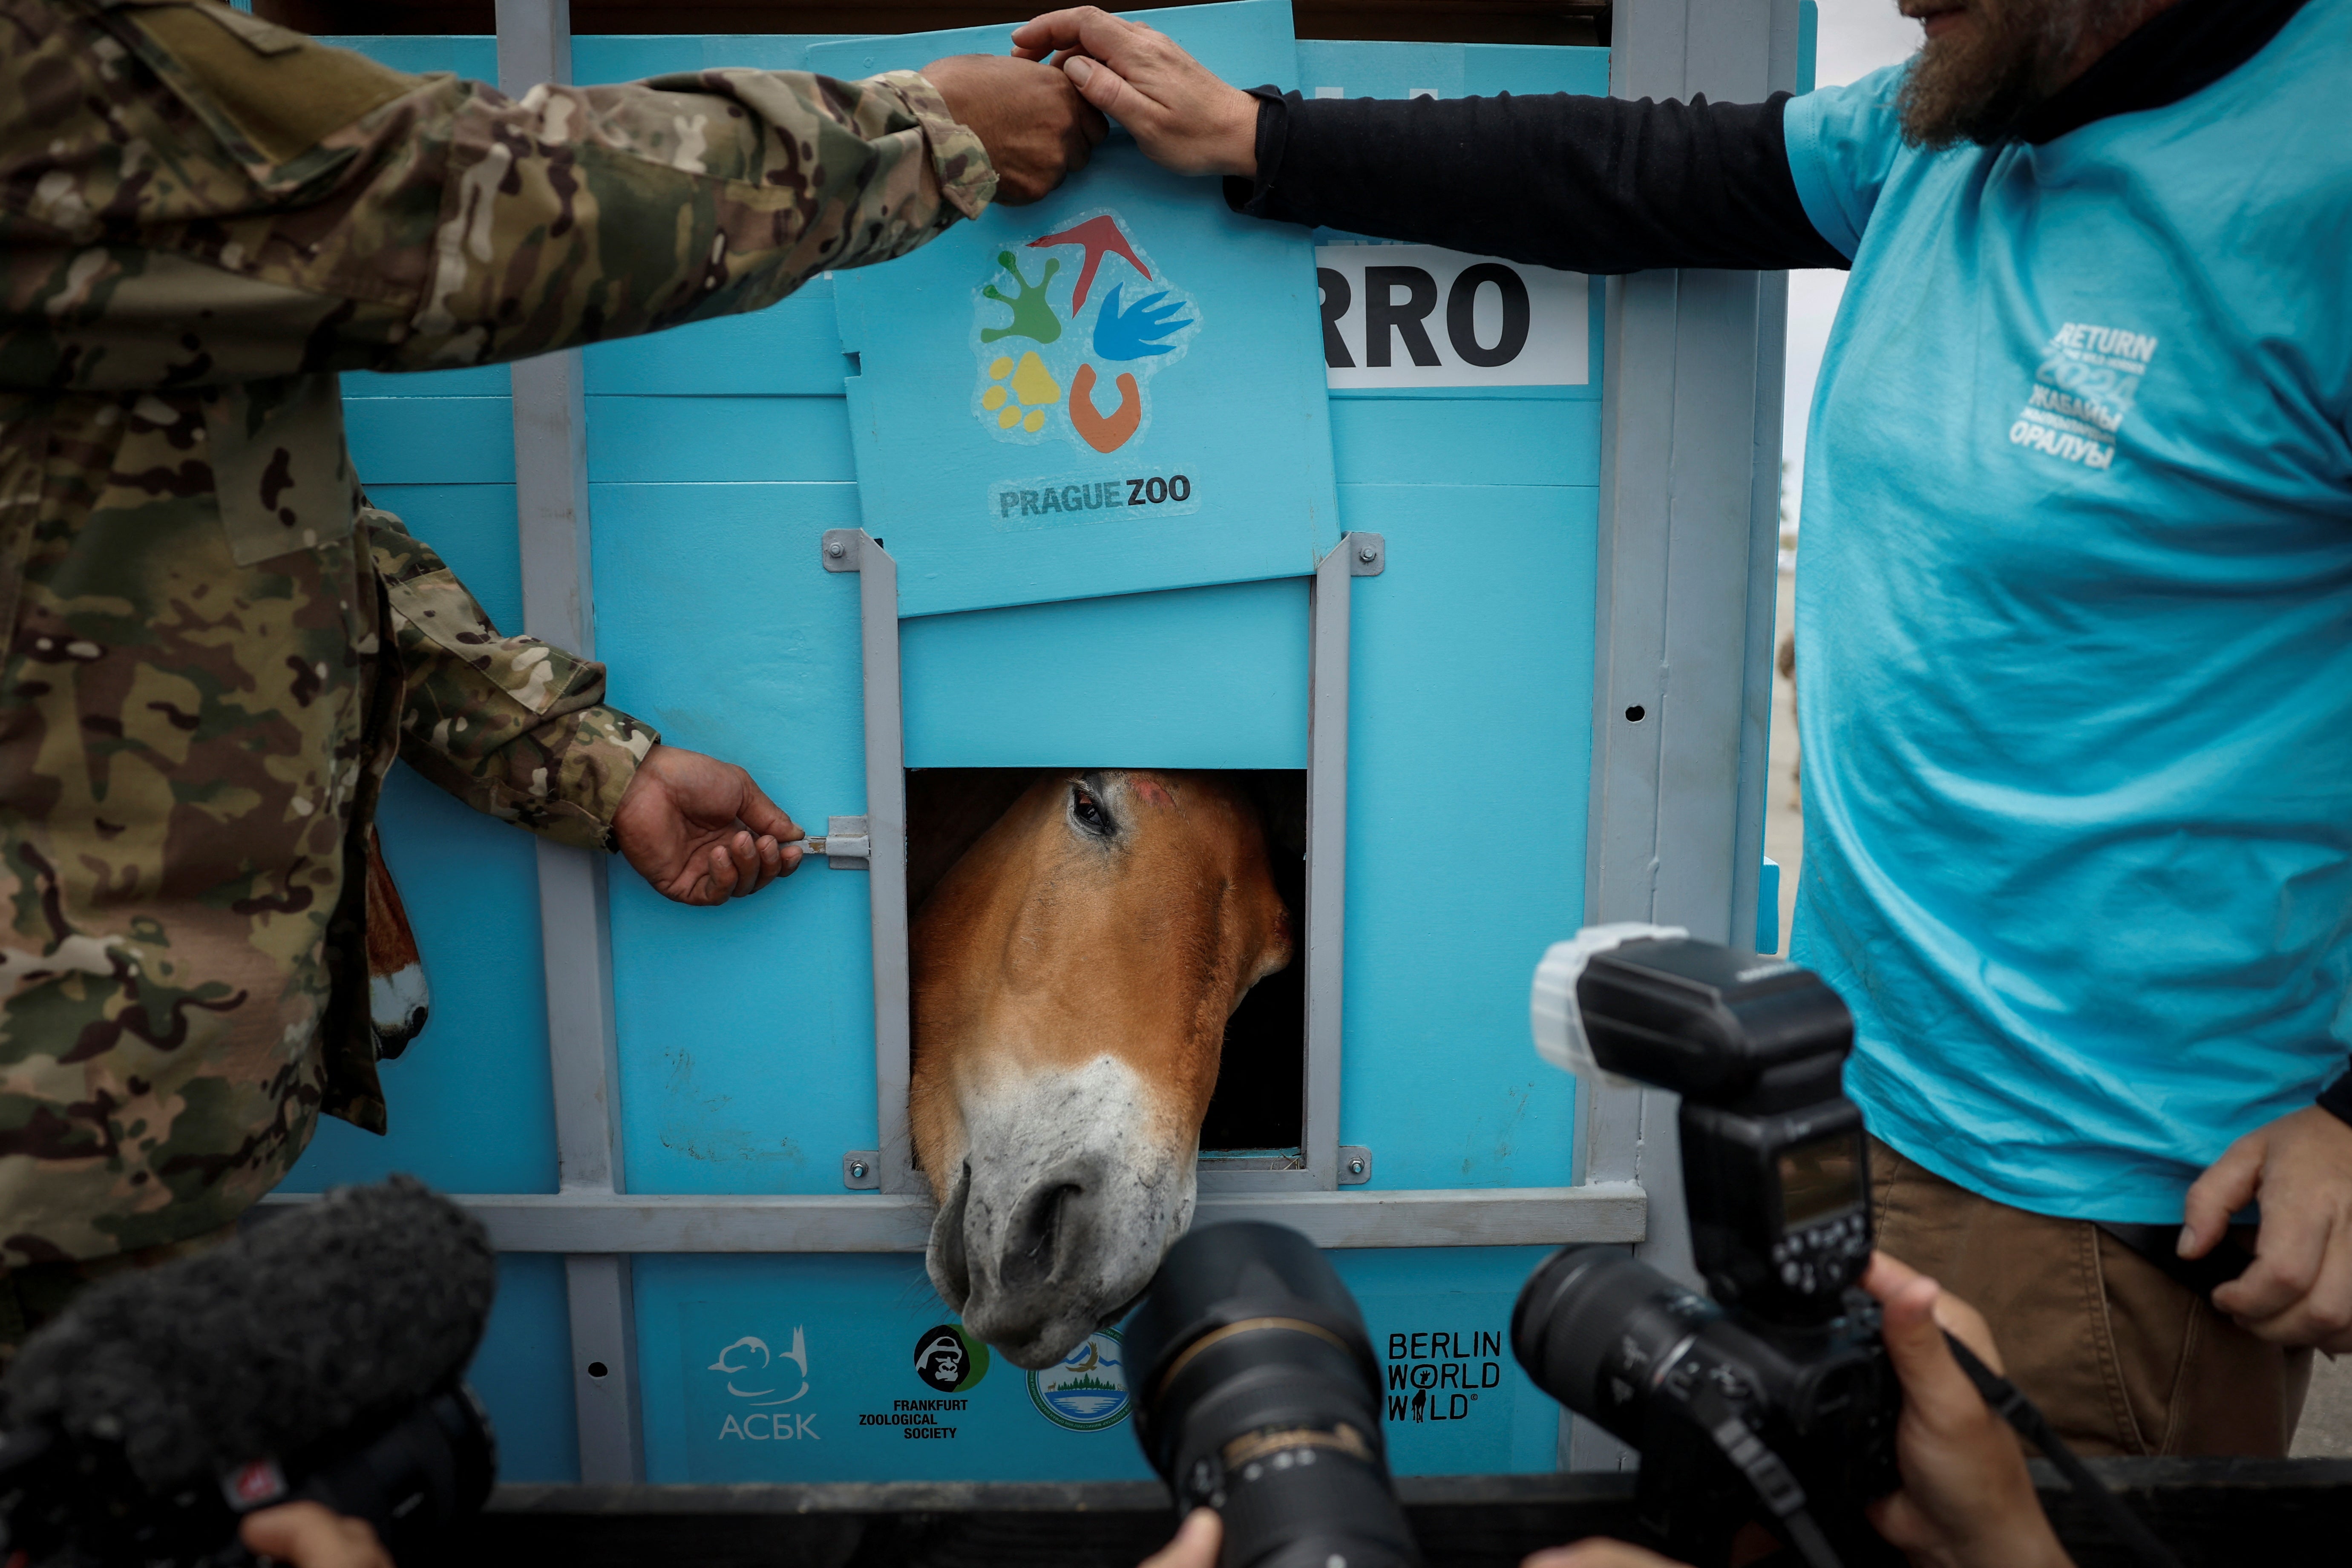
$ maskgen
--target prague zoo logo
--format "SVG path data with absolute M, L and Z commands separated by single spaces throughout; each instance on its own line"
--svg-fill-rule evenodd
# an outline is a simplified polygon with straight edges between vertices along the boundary
M 973 344 L 980 373 L 973 409 L 986 429 L 998 439 L 1034 446 L 1059 429 L 1096 453 L 1109 454 L 1126 445 L 1149 426 L 1148 383 L 1158 371 L 1179 361 L 1202 324 L 1197 302 L 1157 271 L 1115 213 L 1106 210 L 996 256 L 997 270 L 977 289 Z
M 1128 1416 L 1131 1398 L 1123 1376 L 1123 1347 L 1118 1331 L 1107 1329 L 1095 1332 L 1054 1367 L 1028 1373 L 1028 1392 L 1038 1411 L 1060 1427 L 1078 1431 L 1100 1430 L 1116 1425 Z

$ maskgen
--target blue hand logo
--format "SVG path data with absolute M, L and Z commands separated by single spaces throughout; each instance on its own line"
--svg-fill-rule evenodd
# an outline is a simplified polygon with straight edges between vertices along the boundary
M 1101 303 L 1092 335 L 1095 355 L 1108 361 L 1128 361 L 1167 353 L 1176 345 L 1162 340 L 1194 323 L 1192 317 L 1170 321 L 1186 308 L 1181 303 L 1160 304 L 1168 297 L 1165 289 L 1141 298 L 1122 311 L 1122 285 L 1114 285 Z

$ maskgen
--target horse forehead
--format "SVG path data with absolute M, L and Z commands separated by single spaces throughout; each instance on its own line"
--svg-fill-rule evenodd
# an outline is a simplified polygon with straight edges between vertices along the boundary
M 1125 782 L 1128 793 L 1142 803 L 1159 807 L 1166 807 L 1174 805 L 1172 794 L 1165 783 L 1156 776 L 1148 774 L 1129 774 Z

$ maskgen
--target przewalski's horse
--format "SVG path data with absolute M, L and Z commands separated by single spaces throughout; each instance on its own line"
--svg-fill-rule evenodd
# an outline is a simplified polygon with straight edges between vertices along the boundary
M 930 1279 L 971 1330 L 1023 1367 L 1045 1368 L 1130 1304 L 1192 1215 L 1200 1130 L 1215 1084 L 1226 1021 L 1253 985 L 1291 961 L 1289 915 L 1274 882 L 1259 811 L 1237 784 L 1212 773 L 1085 770 L 1038 776 L 940 879 L 915 918 L 910 942 L 914 1050 L 909 1111 L 915 1150 L 940 1204 L 927 1251 Z M 927 874 L 919 859 L 910 865 L 915 892 Z

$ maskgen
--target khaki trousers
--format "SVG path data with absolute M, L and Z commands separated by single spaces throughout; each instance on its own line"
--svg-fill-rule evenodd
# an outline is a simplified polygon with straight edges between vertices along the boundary
M 2082 1455 L 2285 1455 L 2299 1417 L 2311 1372 L 2310 1350 L 2287 1351 L 2246 1332 L 2206 1301 L 2093 1224 L 2036 1215 L 1969 1193 L 1872 1138 L 1870 1151 L 1877 1246 L 1929 1276 L 1984 1313 L 2011 1378 L 2042 1412 L 2061 1436 Z

